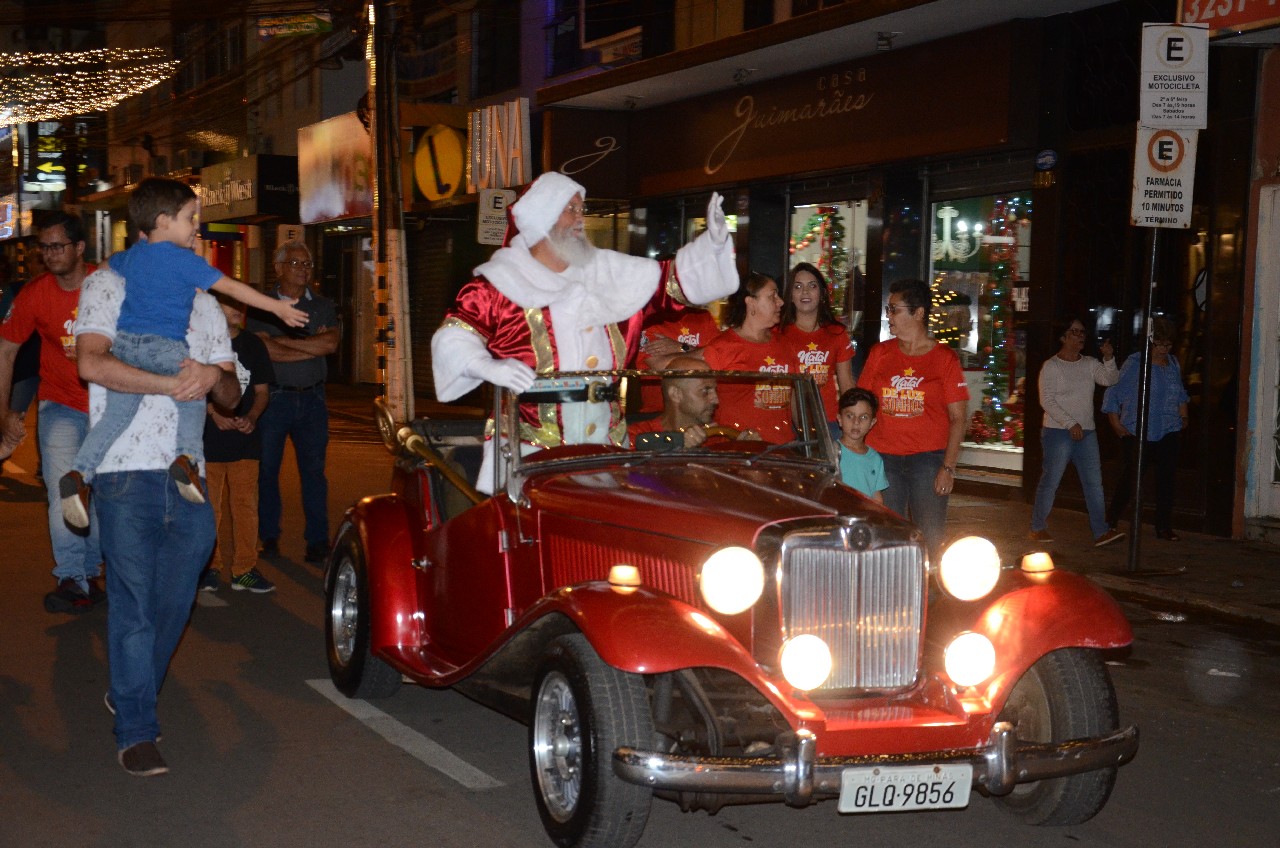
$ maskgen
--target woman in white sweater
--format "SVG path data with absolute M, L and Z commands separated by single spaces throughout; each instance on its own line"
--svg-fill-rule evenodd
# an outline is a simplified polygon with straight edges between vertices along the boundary
M 1085 342 L 1085 326 L 1079 319 L 1069 318 L 1059 328 L 1061 349 L 1042 366 L 1039 379 L 1039 395 L 1044 414 L 1042 434 L 1042 473 L 1037 489 L 1031 524 L 1030 540 L 1044 542 L 1053 540 L 1047 529 L 1047 518 L 1053 506 L 1057 490 L 1068 463 L 1074 463 L 1083 488 L 1090 525 L 1097 547 L 1123 539 L 1123 533 L 1109 527 L 1106 517 L 1094 416 L 1095 385 L 1110 386 L 1118 380 L 1119 374 L 1110 342 L 1104 340 L 1100 347 L 1102 361 L 1082 354 Z

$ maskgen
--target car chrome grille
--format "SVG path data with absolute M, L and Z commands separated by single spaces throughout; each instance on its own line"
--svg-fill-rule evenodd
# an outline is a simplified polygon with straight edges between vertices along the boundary
M 833 654 L 833 673 L 821 689 L 894 689 L 909 686 L 917 677 L 922 626 L 924 570 L 919 546 L 908 545 L 860 551 L 829 547 L 784 547 L 782 598 L 785 637 L 814 633 L 825 641 Z

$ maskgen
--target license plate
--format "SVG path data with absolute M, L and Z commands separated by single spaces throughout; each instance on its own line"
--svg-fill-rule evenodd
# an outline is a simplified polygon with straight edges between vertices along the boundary
M 894 812 L 934 809 L 964 808 L 968 804 L 972 780 L 972 766 L 968 764 L 865 767 L 843 769 L 838 811 L 844 813 Z

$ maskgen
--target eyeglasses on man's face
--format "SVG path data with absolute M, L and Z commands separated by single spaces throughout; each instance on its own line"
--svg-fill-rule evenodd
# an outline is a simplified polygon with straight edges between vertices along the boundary
M 281 263 L 284 265 L 291 268 L 309 270 L 314 267 L 314 262 L 307 260 L 288 260 Z
M 41 252 L 47 254 L 60 254 L 74 243 L 67 240 L 67 242 L 36 242 L 36 248 Z
M 911 310 L 909 306 L 904 304 L 891 304 L 885 306 L 885 314 L 890 317 L 897 312 L 910 312 Z

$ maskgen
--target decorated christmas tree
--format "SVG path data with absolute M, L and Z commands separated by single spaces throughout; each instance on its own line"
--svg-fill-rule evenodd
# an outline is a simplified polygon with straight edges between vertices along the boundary
M 992 212 L 986 250 L 989 267 L 988 279 L 981 297 L 979 313 L 979 351 L 984 357 L 985 375 L 981 408 L 971 417 L 966 438 L 975 442 L 997 442 L 1017 446 L 1023 444 L 1023 419 L 1022 398 L 1011 393 L 1011 379 L 1016 367 L 1011 358 L 1013 344 L 1009 334 L 1013 317 L 1012 286 L 1017 277 L 1017 241 L 1015 233 L 1020 211 L 1014 201 L 997 199 Z
M 845 292 L 848 280 L 849 256 L 845 246 L 846 232 L 845 221 L 837 207 L 830 207 L 825 210 L 827 243 L 826 265 L 823 269 L 830 285 L 830 302 L 837 315 L 842 312 L 845 301 Z

